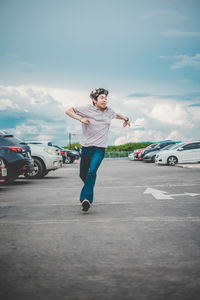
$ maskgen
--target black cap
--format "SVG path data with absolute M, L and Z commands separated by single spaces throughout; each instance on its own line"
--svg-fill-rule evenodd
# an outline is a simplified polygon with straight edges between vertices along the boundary
M 97 88 L 93 90 L 92 91 L 90 94 L 90 98 L 98 99 L 96 98 L 101 94 L 105 94 L 107 96 L 109 92 L 103 88 Z

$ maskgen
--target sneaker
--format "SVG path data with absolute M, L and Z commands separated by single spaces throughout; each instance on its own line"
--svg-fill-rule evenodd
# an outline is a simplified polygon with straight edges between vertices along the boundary
M 86 199 L 82 201 L 82 210 L 84 211 L 88 211 L 90 207 L 90 202 Z

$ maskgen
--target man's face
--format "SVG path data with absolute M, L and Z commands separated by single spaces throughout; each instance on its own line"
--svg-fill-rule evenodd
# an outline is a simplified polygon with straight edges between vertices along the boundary
M 94 100 L 95 106 L 100 109 L 105 109 L 107 105 L 107 96 L 103 94 L 100 94 L 97 98 L 97 100 Z

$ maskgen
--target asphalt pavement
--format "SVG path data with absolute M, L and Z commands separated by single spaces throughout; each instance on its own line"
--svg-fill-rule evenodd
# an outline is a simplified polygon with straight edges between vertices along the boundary
M 124 160 L 104 160 L 99 170 L 96 183 L 94 203 L 88 213 L 82 212 L 79 200 L 79 193 L 83 183 L 78 176 L 79 170 L 79 163 L 77 162 L 50 173 L 45 178 L 37 180 L 28 180 L 20 178 L 10 185 L 0 187 L 0 300 L 11 300 L 61 300 L 65 299 L 82 300 L 99 299 L 112 300 L 150 300 L 158 299 L 193 300 L 200 299 L 200 237 L 199 233 L 200 217 L 200 169 L 182 168 L 166 166 L 158 166 L 154 164 Z

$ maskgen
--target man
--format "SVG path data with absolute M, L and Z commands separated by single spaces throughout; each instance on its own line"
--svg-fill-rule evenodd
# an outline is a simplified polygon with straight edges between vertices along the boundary
M 88 211 L 93 200 L 93 191 L 96 179 L 97 170 L 101 163 L 104 157 L 106 146 L 107 148 L 107 136 L 111 121 L 114 118 L 124 120 L 123 127 L 130 126 L 129 118 L 114 112 L 111 108 L 107 106 L 107 99 L 108 91 L 102 88 L 95 88 L 90 94 L 93 104 L 87 105 L 88 106 L 73 107 L 66 111 L 66 114 L 72 118 L 77 120 L 82 123 L 82 136 L 81 143 L 82 147 L 80 167 L 80 176 L 84 183 L 83 187 L 80 194 L 80 200 L 82 204 L 82 211 Z

